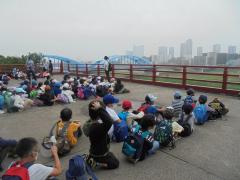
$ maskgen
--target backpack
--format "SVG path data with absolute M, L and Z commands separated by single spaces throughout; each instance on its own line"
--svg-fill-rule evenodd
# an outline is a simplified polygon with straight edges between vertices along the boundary
M 116 141 L 116 142 L 120 142 L 124 141 L 124 140 L 128 135 L 128 126 L 126 122 L 127 121 L 122 120 L 120 123 L 116 122 L 114 122 L 114 129 L 113 136 Z
M 135 163 L 141 158 L 144 142 L 144 138 L 142 136 L 142 131 L 140 131 L 140 125 L 138 125 L 134 126 L 135 130 L 130 133 L 124 141 L 122 148 L 122 152 L 127 158 Z
M 138 108 L 137 111 L 139 112 L 143 111 L 142 112 L 146 113 L 148 108 L 150 107 L 150 104 L 145 104 L 145 103 L 141 105 L 142 106 Z
M 19 162 L 17 162 L 13 164 L 5 173 L 2 177 L 2 180 L 30 180 L 28 169 L 31 165 L 32 165 L 34 164 L 30 163 L 23 164 Z
M 70 124 L 71 123 L 66 123 L 62 129 L 61 130 L 59 134 L 59 135 L 56 136 L 56 145 L 58 149 L 58 154 L 59 156 L 63 156 L 70 152 L 71 151 L 71 147 L 70 143 L 67 138 L 67 131 Z M 59 121 L 58 122 L 54 124 L 50 131 L 49 136 L 48 136 L 43 139 L 42 146 L 46 149 L 50 149 L 52 144 L 50 140 L 53 135 L 53 131 L 57 125 Z
M 59 94 L 57 97 L 59 102 L 66 104 L 70 102 L 69 101 L 68 97 L 64 94 Z
M 120 119 L 126 122 L 127 120 L 127 118 L 129 114 L 129 112 L 123 111 L 119 113 L 118 116 Z
M 207 115 L 207 111 L 206 106 L 207 105 L 201 104 L 197 106 L 196 106 L 193 112 L 195 116 L 196 122 L 198 124 L 204 124 L 205 122 L 205 120 L 206 122 L 208 118 Z
M 83 88 L 79 87 L 81 88 L 78 88 L 77 93 L 77 97 L 80 99 L 84 99 L 84 97 Z
M 84 157 L 80 155 L 77 155 L 73 157 L 69 160 L 69 167 L 67 171 L 66 172 L 66 180 L 87 180 L 91 179 L 94 180 L 98 180 L 98 179 L 92 170 L 84 160 Z
M 172 147 L 174 147 L 174 143 L 172 129 L 172 125 L 170 121 L 166 120 L 161 120 L 156 126 L 154 133 L 154 139 L 159 142 L 161 146 L 168 146 L 171 142 Z
M 192 108 L 195 108 L 195 103 L 192 97 L 193 96 L 189 96 L 189 94 L 184 100 L 184 104 L 190 104 L 194 107 Z
M 86 137 L 89 137 L 89 129 L 90 127 L 94 122 L 90 119 L 86 121 L 83 125 L 83 132 Z
M 190 124 L 188 122 L 189 120 L 192 116 L 192 114 L 189 114 L 185 120 L 184 122 L 184 113 L 182 113 L 180 119 L 179 121 L 178 119 L 178 122 L 184 129 L 179 135 L 183 137 L 190 136 L 192 132 Z

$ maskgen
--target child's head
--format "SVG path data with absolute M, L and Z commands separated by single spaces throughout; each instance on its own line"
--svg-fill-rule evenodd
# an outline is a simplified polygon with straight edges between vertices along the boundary
M 154 104 L 154 101 L 158 98 L 154 96 L 155 95 L 149 94 L 145 97 L 145 103 L 150 104 Z
M 143 131 L 145 131 L 153 129 L 156 123 L 155 116 L 150 114 L 147 114 L 146 116 L 145 114 L 141 120 L 141 124 L 140 122 Z
M 72 117 L 72 110 L 68 108 L 64 108 L 60 113 L 60 117 L 62 120 L 63 121 L 70 121 L 70 120 Z
M 115 98 L 113 95 L 109 94 L 108 94 L 103 97 L 103 101 L 106 106 L 112 107 L 113 105 L 114 104 L 115 104 L 119 102 L 119 99 Z
M 199 103 L 201 104 L 205 104 L 207 101 L 207 96 L 205 95 L 200 95 L 199 98 Z
M 178 91 L 177 90 L 174 94 L 174 99 L 181 99 L 181 93 Z
M 91 120 L 97 120 L 99 116 L 99 115 L 98 111 L 93 109 L 94 107 L 94 105 L 93 104 L 97 101 L 100 103 L 101 107 L 105 107 L 104 106 L 103 102 L 96 100 L 94 100 L 90 102 L 88 107 L 89 113 L 89 117 L 90 115 Z
M 194 90 L 191 88 L 186 91 L 186 92 L 188 96 L 194 96 Z
M 132 102 L 128 100 L 124 100 L 122 103 L 122 106 L 123 110 L 127 111 L 132 108 Z
M 38 141 L 37 143 L 36 139 L 32 138 L 28 137 L 30 138 L 24 138 L 19 141 L 16 147 L 16 153 L 21 159 L 25 158 L 29 158 L 30 162 L 31 160 L 33 161 L 37 160 L 39 148 L 38 150 Z
M 168 120 L 172 120 L 172 119 L 174 116 L 174 108 L 170 106 L 168 107 L 167 107 L 163 113 L 164 118 L 166 118 Z
M 193 110 L 193 106 L 190 104 L 184 104 L 183 106 L 183 110 L 185 114 L 189 115 Z

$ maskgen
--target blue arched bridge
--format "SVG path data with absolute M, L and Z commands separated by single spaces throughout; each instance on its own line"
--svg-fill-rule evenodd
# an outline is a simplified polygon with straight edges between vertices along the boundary
M 126 55 L 112 55 L 114 56 L 109 56 L 109 61 L 113 64 L 153 64 L 147 59 L 142 57 Z M 66 64 L 86 64 L 80 61 L 65 57 L 54 55 L 43 55 L 44 58 L 47 58 L 56 61 L 61 61 Z M 97 60 L 93 63 L 94 65 L 99 64 L 103 64 L 104 62 L 104 60 L 102 59 L 98 59 L 100 60 Z

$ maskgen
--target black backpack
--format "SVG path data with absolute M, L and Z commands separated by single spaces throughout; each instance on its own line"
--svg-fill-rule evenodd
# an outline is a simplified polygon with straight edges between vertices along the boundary
M 179 135 L 183 137 L 185 137 L 190 136 L 192 132 L 190 124 L 188 122 L 192 116 L 192 114 L 189 114 L 186 119 L 185 121 L 184 118 L 184 113 L 182 113 L 180 119 L 178 120 L 178 124 L 180 124 L 183 128 L 184 129 Z

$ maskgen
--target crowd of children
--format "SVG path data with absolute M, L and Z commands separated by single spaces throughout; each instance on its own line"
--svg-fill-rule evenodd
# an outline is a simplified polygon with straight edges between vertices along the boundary
M 82 133 L 81 127 L 85 135 L 89 138 L 90 144 L 89 155 L 85 157 L 86 165 L 93 167 L 98 166 L 109 169 L 114 169 L 119 167 L 119 161 L 115 155 L 110 151 L 110 145 L 112 141 L 123 142 L 122 152 L 130 161 L 135 163 L 143 160 L 148 156 L 154 154 L 159 149 L 166 146 L 175 147 L 175 140 L 179 137 L 183 137 L 190 136 L 194 129 L 194 124 L 203 125 L 206 121 L 220 118 L 228 112 L 228 110 L 223 103 L 216 98 L 207 105 L 207 95 L 200 95 L 197 101 L 193 88 L 186 91 L 187 95 L 184 99 L 178 90 L 174 95 L 173 100 L 170 106 L 164 107 L 155 105 L 156 97 L 151 94 L 147 94 L 143 103 L 136 110 L 132 110 L 133 106 L 131 100 L 122 100 L 122 110 L 118 114 L 114 105 L 120 102 L 113 94 L 129 92 L 120 81 L 113 78 L 108 82 L 101 77 L 91 76 L 82 78 L 78 77 L 74 78 L 66 74 L 61 82 L 47 76 L 45 82 L 38 82 L 34 80 L 30 82 L 26 80 L 20 83 L 19 87 L 13 88 L 8 88 L 2 84 L 0 89 L 1 93 L 0 98 L 0 107 L 1 111 L 15 112 L 24 110 L 32 106 L 51 106 L 56 103 L 73 103 L 78 99 L 86 99 L 93 98 L 88 107 L 89 115 L 90 119 L 84 123 L 82 128 L 79 121 L 71 121 L 72 115 L 71 109 L 65 107 L 60 113 L 60 121 L 57 121 L 51 129 L 56 128 L 56 133 L 52 133 L 49 137 L 45 138 L 42 144 L 45 148 L 51 149 L 55 164 L 55 168 L 33 163 L 37 158 L 39 150 L 37 141 L 32 138 L 24 138 L 17 142 L 14 140 L 6 140 L 0 139 L 0 151 L 6 153 L 0 157 L 1 162 L 7 155 L 7 152 L 14 151 L 21 159 L 11 165 L 2 178 L 7 179 L 17 167 L 27 167 L 29 178 L 34 179 L 37 175 L 42 177 L 37 179 L 45 179 L 50 176 L 58 176 L 62 170 L 58 155 L 66 155 L 77 143 L 78 139 Z M 67 177 L 75 178 L 79 175 L 74 174 L 69 166 L 67 173 Z M 50 146 L 46 145 L 50 143 Z

